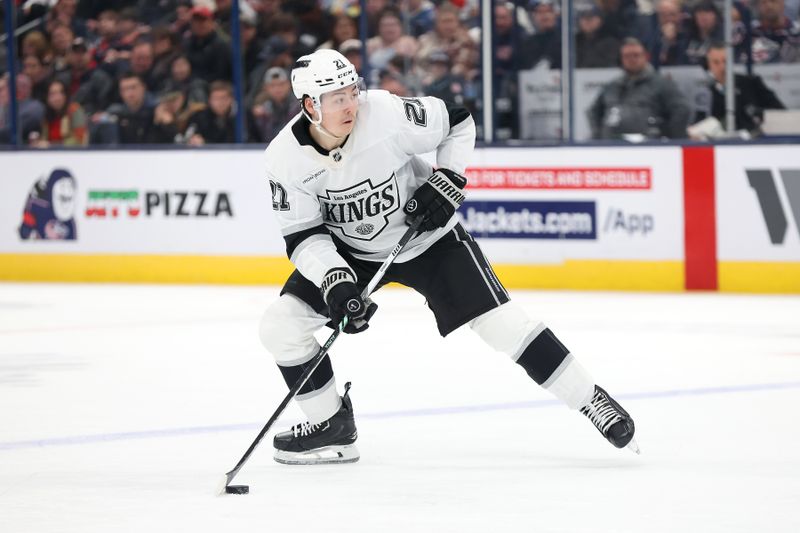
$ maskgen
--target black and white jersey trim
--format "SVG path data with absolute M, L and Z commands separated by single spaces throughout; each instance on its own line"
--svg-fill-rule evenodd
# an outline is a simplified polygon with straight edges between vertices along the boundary
M 327 239 L 330 240 L 330 233 L 324 225 L 320 224 L 313 227 L 296 232 L 285 236 L 286 248 L 287 255 L 293 262 L 296 257 L 296 254 L 300 252 L 302 248 L 317 240 Z
M 285 238 L 290 235 L 309 229 L 319 226 L 323 226 L 323 220 L 321 214 L 320 215 L 310 220 L 308 220 L 288 225 L 281 229 L 282 235 Z
M 471 117 L 471 115 L 465 107 L 448 101 L 444 101 L 445 106 L 449 117 L 449 125 L 451 129 Z

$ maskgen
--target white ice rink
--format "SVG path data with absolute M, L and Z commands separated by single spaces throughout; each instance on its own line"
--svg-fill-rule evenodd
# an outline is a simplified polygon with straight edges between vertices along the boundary
M 662 294 L 511 291 L 531 314 L 542 318 L 593 374 L 634 415 L 642 456 L 611 447 L 585 418 L 557 404 L 504 356 L 491 352 L 466 328 L 442 341 L 420 296 L 402 289 L 385 289 L 375 297 L 381 307 L 367 334 L 341 337 L 331 350 L 340 388 L 350 379 L 358 424 L 361 461 L 353 465 L 289 467 L 271 460 L 271 433 L 235 480 L 250 485 L 250 495 L 215 497 L 217 481 L 234 465 L 287 392 L 280 374 L 256 336 L 261 311 L 277 294 L 277 288 L 98 285 L 0 284 L 0 533 L 217 532 L 726 532 L 799 532 L 800 521 L 800 297 L 711 294 Z M 281 429 L 301 418 L 293 404 L 278 424 Z

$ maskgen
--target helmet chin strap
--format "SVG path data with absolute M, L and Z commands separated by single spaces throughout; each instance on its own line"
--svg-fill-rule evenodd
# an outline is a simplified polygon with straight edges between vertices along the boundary
M 336 136 L 321 125 L 322 121 L 322 111 L 320 106 L 314 106 L 320 119 L 314 120 L 306 110 L 304 107 L 302 110 L 303 113 L 306 117 L 314 126 L 319 132 L 328 137 L 336 141 L 343 141 L 347 136 Z

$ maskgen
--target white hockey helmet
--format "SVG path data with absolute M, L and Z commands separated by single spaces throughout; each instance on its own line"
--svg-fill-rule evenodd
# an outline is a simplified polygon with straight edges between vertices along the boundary
M 357 83 L 359 78 L 354 65 L 344 56 L 336 50 L 328 49 L 322 49 L 301 57 L 297 60 L 291 73 L 292 88 L 295 96 L 301 100 L 306 94 L 310 97 L 315 108 L 319 108 L 321 104 L 321 95 Z

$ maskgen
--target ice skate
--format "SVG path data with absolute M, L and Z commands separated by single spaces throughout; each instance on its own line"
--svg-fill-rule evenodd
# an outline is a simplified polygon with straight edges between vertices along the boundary
M 298 465 L 349 463 L 358 461 L 360 455 L 354 443 L 357 438 L 357 432 L 354 420 L 352 404 L 349 395 L 350 382 L 345 387 L 345 393 L 342 399 L 342 406 L 336 414 L 324 422 L 317 424 L 306 422 L 294 426 L 288 431 L 275 435 L 273 444 L 275 449 L 274 458 L 278 463 Z
M 617 448 L 628 448 L 639 455 L 640 451 L 634 438 L 635 428 L 633 418 L 602 388 L 596 385 L 594 395 L 590 403 L 581 408 L 580 412 L 588 417 L 607 440 Z

